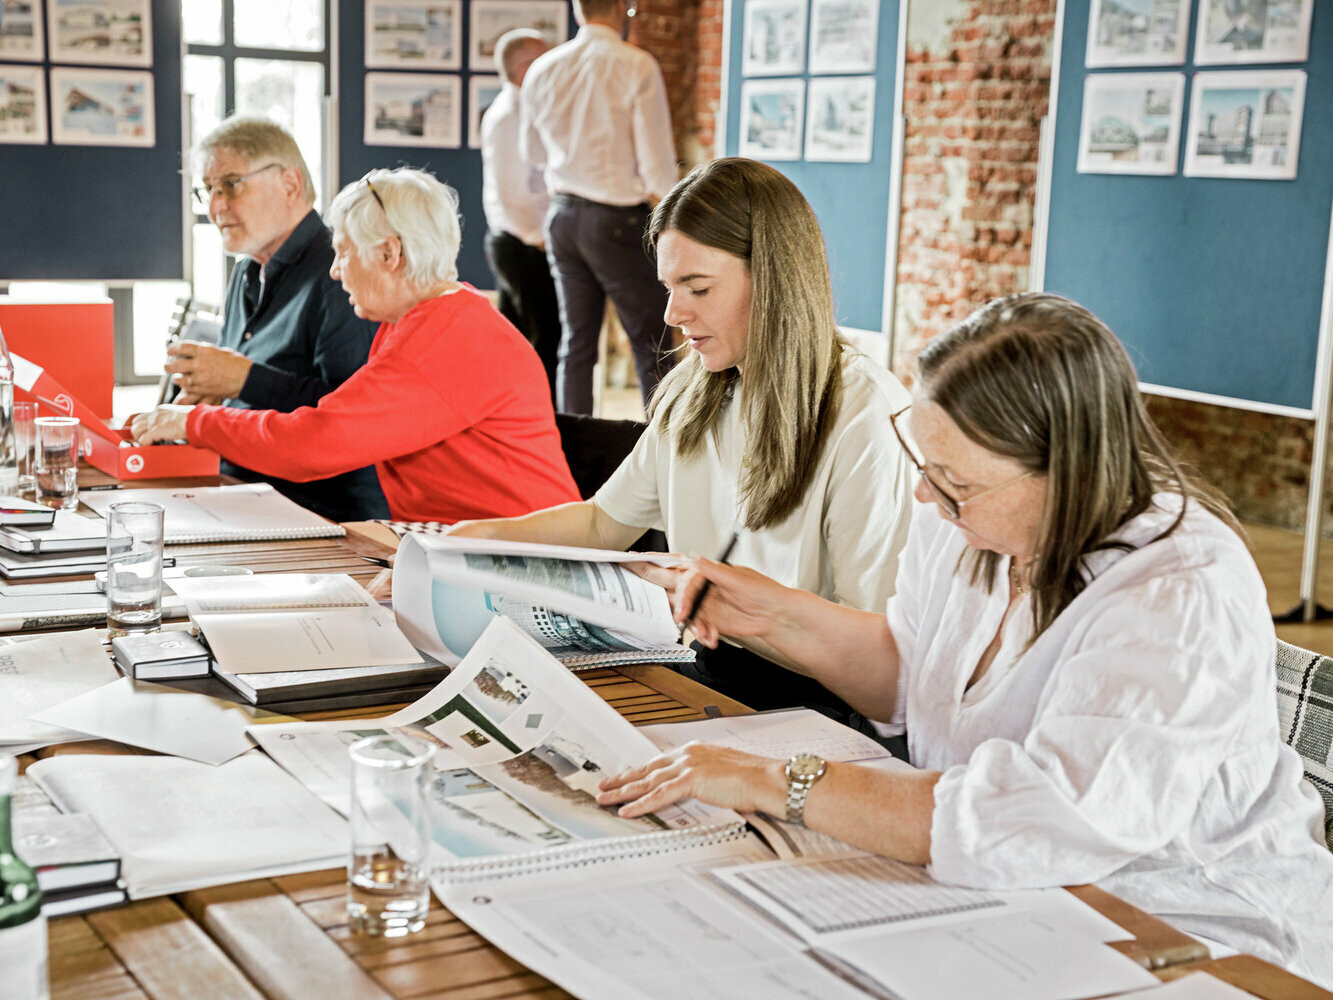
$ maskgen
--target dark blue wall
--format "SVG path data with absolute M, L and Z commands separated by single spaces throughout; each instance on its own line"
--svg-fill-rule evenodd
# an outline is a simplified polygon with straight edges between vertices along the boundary
M 895 81 L 900 0 L 880 0 L 872 161 L 865 163 L 775 161 L 770 164 L 791 178 L 809 201 L 821 225 L 830 260 L 837 316 L 839 324 L 874 331 L 882 330 L 889 197 L 892 168 L 893 113 L 897 104 Z M 744 20 L 744 0 L 731 3 L 727 85 L 726 148 L 728 155 L 738 155 L 740 122 Z
M 1302 409 L 1312 407 L 1316 351 L 1333 194 L 1333 13 L 1328 2 L 1314 6 L 1309 63 L 1263 66 L 1202 66 L 1200 70 L 1304 69 L 1308 72 L 1297 178 L 1292 181 L 1078 174 L 1075 169 L 1081 118 L 1089 1 L 1068 0 L 1065 7 L 1044 287 L 1076 299 L 1097 313 L 1125 342 L 1142 381 L 1161 386 Z M 1194 68 L 1191 62 L 1182 67 L 1152 67 L 1094 72 L 1185 72 L 1187 81 L 1178 168 L 1183 169 Z M 1195 23 L 1191 21 L 1189 56 L 1192 60 Z
M 180 53 L 181 33 L 179 0 L 152 0 L 156 147 L 147 148 L 46 145 L 0 145 L 0 183 L 4 207 L 0 212 L 0 279 L 183 279 L 183 225 L 180 170 L 182 95 Z M 48 115 L 52 98 L 46 64 Z
M 470 38 L 470 6 L 464 2 L 462 32 L 463 70 L 450 72 L 461 77 L 462 122 L 460 149 L 437 149 L 417 147 L 366 146 L 364 142 L 364 38 L 365 20 L 364 5 L 357 3 L 339 4 L 339 78 L 338 82 L 339 188 L 356 180 L 372 169 L 408 166 L 426 169 L 458 191 L 462 221 L 462 243 L 458 262 L 460 278 L 479 287 L 492 288 L 495 284 L 484 258 L 483 240 L 486 229 L 481 193 L 482 175 L 480 151 L 466 148 L 469 114 L 469 79 L 473 74 L 465 68 Z M 577 29 L 571 9 L 567 18 L 571 33 Z

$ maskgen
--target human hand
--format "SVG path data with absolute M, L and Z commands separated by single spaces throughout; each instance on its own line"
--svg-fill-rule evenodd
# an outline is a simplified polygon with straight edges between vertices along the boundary
M 721 635 L 736 637 L 762 637 L 777 623 L 782 621 L 784 600 L 791 590 L 755 570 L 729 565 L 699 556 L 692 567 L 679 575 L 672 601 L 676 622 L 684 624 L 687 619 L 699 641 L 710 648 L 716 648 Z M 708 593 L 701 595 L 707 582 Z
M 652 583 L 659 585 L 670 595 L 674 593 L 683 575 L 689 571 L 689 567 L 680 565 L 666 567 L 650 562 L 633 561 L 619 564 L 625 569 Z
M 444 529 L 442 533 L 462 537 L 486 539 L 493 539 L 502 538 L 503 534 L 497 531 L 490 520 L 480 519 L 482 520 L 469 520 L 456 522 Z
M 600 781 L 597 801 L 604 806 L 620 804 L 619 815 L 630 818 L 658 811 L 679 800 L 692 797 L 709 804 L 742 812 L 764 811 L 774 815 L 784 815 L 786 796 L 785 761 L 757 756 L 724 746 L 690 743 L 644 764 Z
M 180 441 L 186 439 L 186 423 L 192 407 L 180 405 L 164 405 L 150 412 L 137 414 L 130 425 L 135 444 L 149 444 Z
M 190 403 L 235 398 L 239 396 L 253 362 L 237 351 L 193 341 L 181 341 L 168 346 L 169 361 L 164 367 Z

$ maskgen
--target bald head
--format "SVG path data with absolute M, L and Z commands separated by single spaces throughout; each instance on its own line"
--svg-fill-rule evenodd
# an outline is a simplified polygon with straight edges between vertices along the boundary
M 495 56 L 497 68 L 506 81 L 520 87 L 529 66 L 542 54 L 548 50 L 548 46 L 540 33 L 530 29 L 516 29 L 507 32 L 498 39 L 495 49 Z

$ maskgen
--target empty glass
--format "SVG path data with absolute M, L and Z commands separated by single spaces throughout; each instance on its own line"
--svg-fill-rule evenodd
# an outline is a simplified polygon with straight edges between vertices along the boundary
M 352 766 L 350 824 L 352 842 L 348 868 L 347 912 L 352 928 L 367 934 L 398 938 L 423 928 L 429 905 L 427 866 L 430 837 L 428 801 L 433 746 L 424 740 L 394 734 L 364 738 L 348 748 Z
M 81 440 L 79 422 L 76 417 L 35 417 L 36 439 L 35 473 L 37 482 L 37 501 L 56 509 L 77 507 L 77 480 Z
M 13 407 L 13 418 L 17 463 L 18 481 L 17 490 L 19 495 L 32 494 L 35 490 L 35 450 L 36 444 L 35 421 L 37 414 L 37 404 L 32 402 L 14 402 Z
M 156 502 L 122 501 L 110 505 L 107 511 L 107 577 L 106 590 L 108 601 L 107 625 L 112 635 L 155 630 L 161 626 L 162 567 L 164 542 L 164 507 Z

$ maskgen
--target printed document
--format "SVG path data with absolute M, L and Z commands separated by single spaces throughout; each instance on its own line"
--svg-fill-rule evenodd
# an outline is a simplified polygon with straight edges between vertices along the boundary
M 0 752 L 17 754 L 55 743 L 89 738 L 87 733 L 63 723 L 33 721 L 32 716 L 116 680 L 119 676 L 96 633 L 89 629 L 34 638 L 21 642 L 7 642 L 0 646 Z
M 225 576 L 173 579 L 172 586 L 205 636 L 216 663 L 231 674 L 404 664 L 423 660 L 397 626 L 392 612 L 378 604 L 363 587 L 344 574 L 262 574 L 253 576 Z
M 602 557 L 594 560 L 495 551 L 495 542 L 473 547 L 474 540 L 439 536 L 408 535 L 399 546 L 393 570 L 393 605 L 401 628 L 416 646 L 447 663 L 457 663 L 496 616 L 508 617 L 562 662 L 575 667 L 694 658 L 692 652 L 681 645 L 666 591 L 611 560 L 625 553 L 597 553 Z M 520 546 L 521 551 L 585 552 L 554 547 Z

